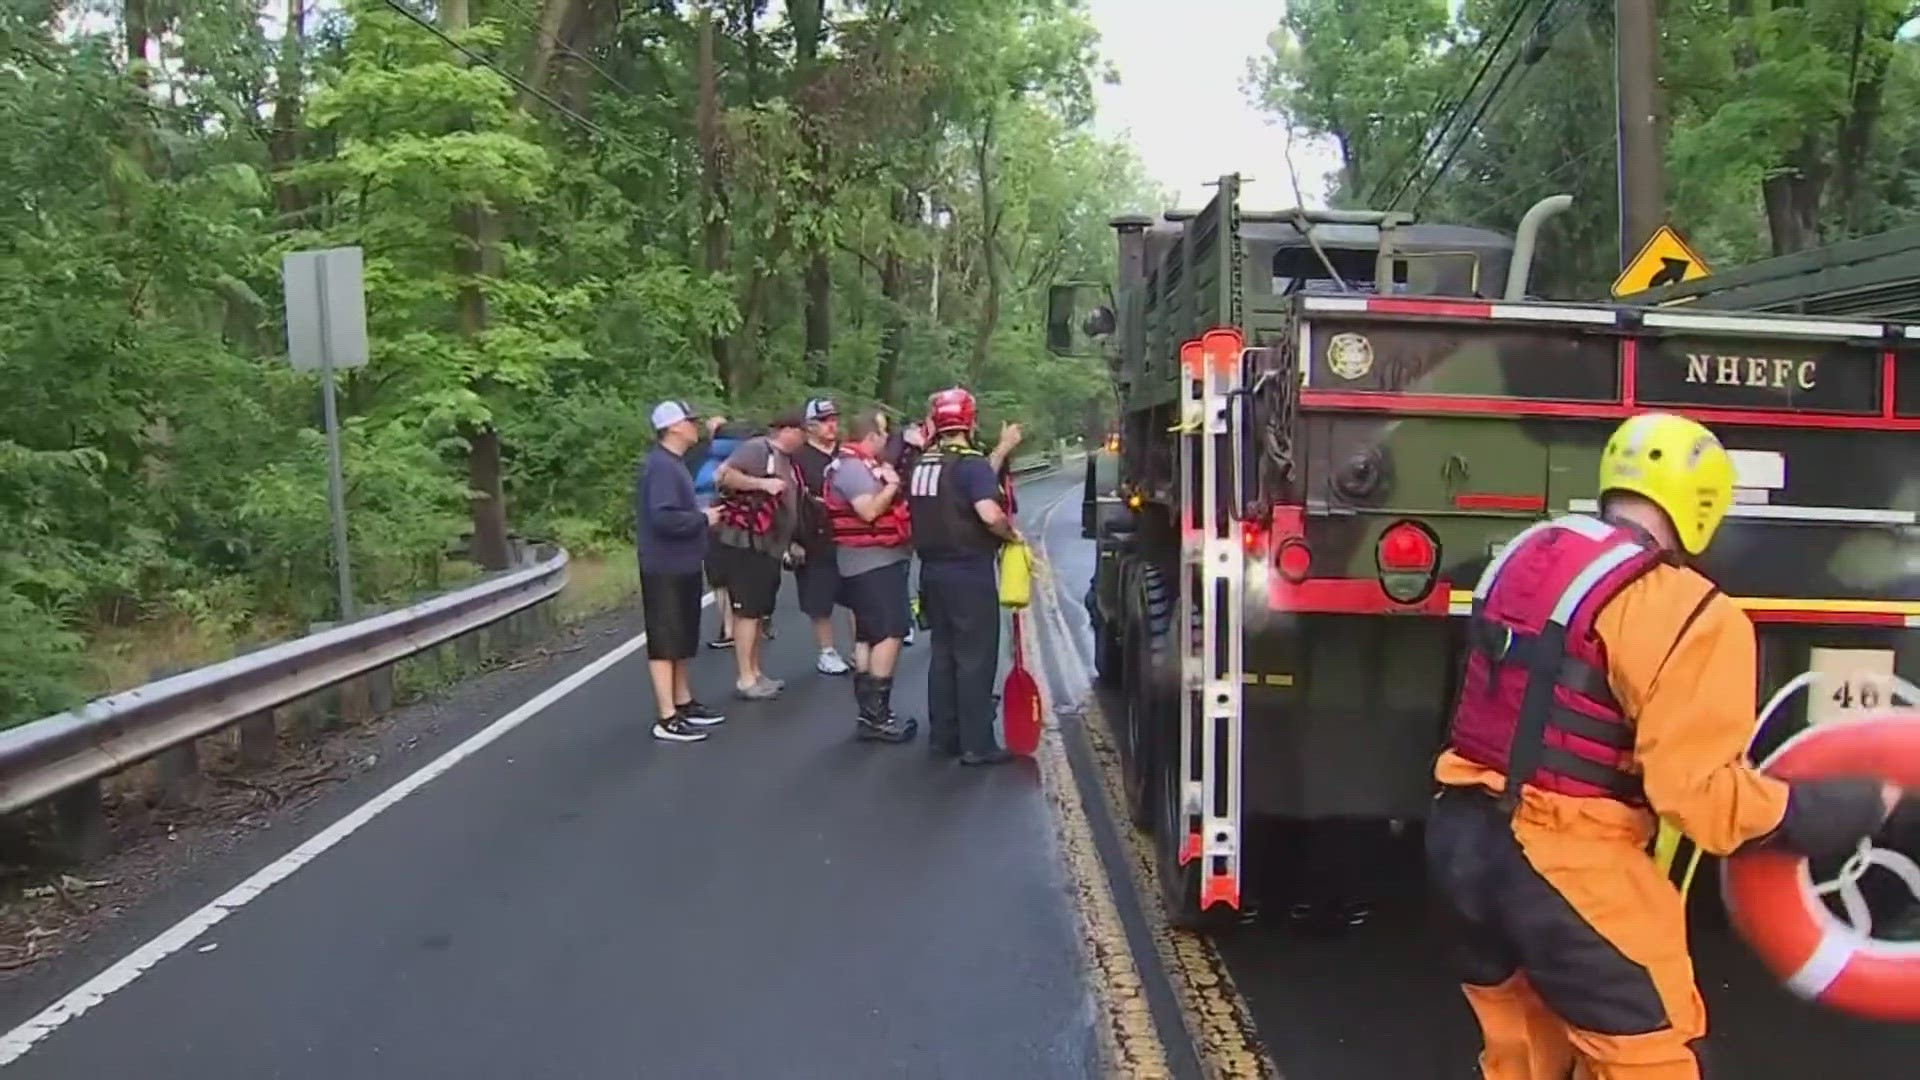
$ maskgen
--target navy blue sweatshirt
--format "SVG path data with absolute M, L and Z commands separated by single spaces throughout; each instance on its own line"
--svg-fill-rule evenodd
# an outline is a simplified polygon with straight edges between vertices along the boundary
M 636 479 L 637 544 L 641 571 L 647 574 L 682 574 L 699 572 L 707 551 L 709 526 L 696 498 L 693 479 L 682 458 L 657 442 L 642 460 Z

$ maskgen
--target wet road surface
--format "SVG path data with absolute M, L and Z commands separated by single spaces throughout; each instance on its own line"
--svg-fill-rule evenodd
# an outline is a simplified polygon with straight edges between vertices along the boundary
M 1398 840 L 1384 837 L 1362 884 L 1378 904 L 1372 921 L 1352 931 L 1318 934 L 1286 923 L 1284 901 L 1272 897 L 1285 888 L 1288 859 L 1258 857 L 1259 846 L 1275 842 L 1263 829 L 1249 835 L 1249 892 L 1268 894 L 1267 915 L 1211 938 L 1251 1015 L 1268 1053 L 1286 1080 L 1465 1080 L 1477 1076 L 1478 1032 L 1448 972 L 1445 941 L 1433 925 L 1419 866 L 1419 832 L 1415 828 Z M 1745 1080 L 1800 1080 L 1821 1075 L 1851 1080 L 1909 1080 L 1920 1075 L 1920 1027 L 1893 1027 L 1858 1021 L 1800 1002 L 1779 989 L 1730 930 L 1702 925 L 1693 931 L 1699 981 L 1710 1010 L 1714 1064 L 1720 1075 Z M 1078 505 L 1072 496 L 1047 523 L 1044 540 L 1057 606 L 1086 670 L 1092 670 L 1092 635 L 1082 604 L 1094 563 L 1093 542 L 1080 538 Z M 1122 715 L 1117 695 L 1099 691 L 1100 708 L 1109 716 Z M 1066 702 L 1087 692 L 1084 683 L 1059 694 Z
M 730 716 L 708 743 L 680 747 L 653 741 L 644 652 L 628 657 L 439 776 L 30 1048 L 5 1075 L 56 1080 L 138 1075 L 146 1080 L 460 1078 L 1071 1078 L 1097 1075 L 1095 1008 L 1084 978 L 1080 931 L 1039 776 L 1031 761 L 976 771 L 929 758 L 924 740 L 902 747 L 855 744 L 849 681 L 815 674 L 811 631 L 796 610 L 789 578 L 766 668 L 789 685 L 777 702 L 731 701 L 732 654 L 704 649 L 694 675 L 695 693 Z M 142 940 L 259 868 L 257 863 L 182 884 L 152 902 Z M 12 1028 L 117 957 L 77 960 L 67 985 L 0 988 L 0 1021 Z M 895 709 L 924 719 L 925 645 L 904 651 Z M 357 793 L 317 822 L 345 814 L 365 797 Z M 300 838 L 273 838 L 272 859 Z

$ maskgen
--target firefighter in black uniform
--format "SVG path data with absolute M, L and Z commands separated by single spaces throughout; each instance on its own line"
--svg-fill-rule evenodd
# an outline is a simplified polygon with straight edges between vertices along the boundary
M 970 441 L 976 418 L 976 402 L 967 391 L 956 388 L 935 393 L 929 400 L 929 423 L 936 440 L 915 464 L 909 478 L 909 502 L 914 546 L 919 556 L 922 605 L 933 638 L 928 689 L 930 745 L 933 752 L 956 756 L 963 765 L 988 765 L 1010 760 L 994 732 L 994 677 L 998 668 L 1001 611 L 998 603 L 995 558 L 1002 544 L 1016 538 L 990 457 L 973 448 Z

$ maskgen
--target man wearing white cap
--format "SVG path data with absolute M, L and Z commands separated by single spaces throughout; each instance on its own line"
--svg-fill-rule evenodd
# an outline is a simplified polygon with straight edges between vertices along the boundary
M 725 717 L 692 698 L 686 666 L 699 647 L 703 587 L 702 574 L 710 527 L 719 519 L 718 508 L 701 509 L 684 457 L 700 438 L 696 412 L 684 401 L 671 400 L 656 405 L 650 417 L 659 439 L 641 462 L 636 484 L 636 535 L 649 666 L 658 719 L 651 732 L 660 741 L 699 742 L 709 737 L 706 729 L 722 722 Z

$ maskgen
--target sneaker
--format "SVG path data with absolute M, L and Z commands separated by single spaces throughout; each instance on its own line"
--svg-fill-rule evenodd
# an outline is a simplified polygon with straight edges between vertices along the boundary
M 726 718 L 723 714 L 718 712 L 694 699 L 690 699 L 688 702 L 679 706 L 679 716 L 694 728 L 703 728 L 715 726 L 724 722 Z
M 733 648 L 735 643 L 733 638 L 730 636 L 720 636 L 708 642 L 708 647 L 712 649 L 720 650 Z
M 914 643 L 916 629 L 911 621 L 902 640 L 903 647 L 912 647 Z
M 771 699 L 780 693 L 782 686 L 774 681 L 762 676 L 757 682 L 745 685 L 736 684 L 736 696 L 744 700 L 754 701 Z
M 831 676 L 837 676 L 847 674 L 850 670 L 850 666 L 834 648 L 829 647 L 820 651 L 817 662 L 816 668 L 820 673 Z
M 962 753 L 958 759 L 961 766 L 980 767 L 996 765 L 1012 761 L 1016 756 L 1002 747 L 983 753 Z
M 677 715 L 668 719 L 656 722 L 652 729 L 653 738 L 664 741 L 686 743 L 705 741 L 708 737 L 707 733 L 694 727 L 683 717 Z

